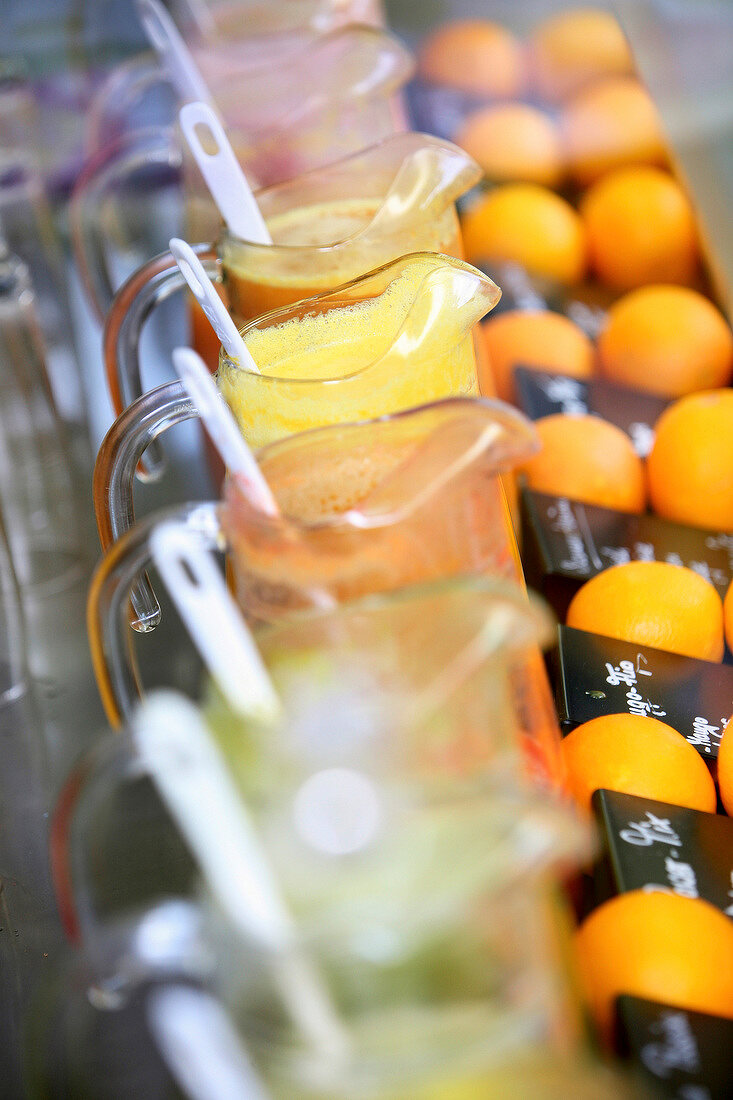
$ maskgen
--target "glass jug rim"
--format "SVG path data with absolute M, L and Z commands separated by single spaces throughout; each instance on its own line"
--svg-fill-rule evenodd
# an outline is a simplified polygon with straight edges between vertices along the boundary
M 407 131 L 390 135 L 325 165 L 318 166 L 289 179 L 277 182 L 259 189 L 255 193 L 258 199 L 266 203 L 270 198 L 293 192 L 297 193 L 298 189 L 324 175 L 351 167 L 361 161 L 367 162 L 382 151 L 403 150 L 400 160 L 396 159 L 387 190 L 379 197 L 380 207 L 407 158 L 424 149 L 428 149 L 463 160 L 467 168 L 477 178 L 466 184 L 463 194 L 481 178 L 481 169 L 469 154 L 450 141 L 421 131 Z M 330 243 L 321 245 L 304 245 L 281 243 L 267 244 L 246 240 L 235 235 L 224 226 L 215 245 L 220 252 L 225 245 L 235 249 L 245 249 L 255 255 L 266 255 L 272 248 L 287 256 L 328 256 L 358 241 L 368 233 L 373 223 L 374 215 L 367 224 L 353 233 Z M 349 195 L 346 200 L 367 201 L 376 196 Z M 437 212 L 440 216 L 456 199 L 451 196 Z M 297 201 L 278 214 L 286 213 L 298 206 Z
M 279 636 L 296 633 L 314 623 L 351 616 L 372 615 L 396 607 L 414 605 L 427 597 L 453 594 L 470 599 L 473 608 L 479 598 L 484 597 L 490 602 L 500 602 L 517 613 L 525 629 L 504 630 L 511 644 L 510 652 L 519 651 L 529 644 L 548 644 L 553 635 L 554 619 L 544 600 L 537 594 L 524 588 L 517 582 L 498 577 L 479 574 L 461 574 L 408 585 L 378 593 L 372 593 L 345 601 L 332 608 L 306 608 L 293 612 L 285 619 L 261 625 L 257 631 L 258 646 L 262 648 Z
M 359 103 L 372 99 L 386 99 L 395 94 L 413 75 L 415 68 L 414 58 L 398 37 L 387 30 L 368 24 L 350 23 L 311 35 L 294 47 L 287 59 L 290 64 L 300 63 L 300 58 L 314 54 L 314 68 L 317 73 L 318 52 L 332 48 L 334 44 L 363 44 L 373 47 L 380 45 L 389 51 L 392 62 L 391 71 L 378 73 L 379 82 L 369 83 L 362 77 L 343 89 L 344 100 Z M 218 87 L 216 79 L 212 83 L 212 91 L 220 110 L 226 115 L 227 104 L 245 92 L 251 82 L 270 77 L 272 72 L 271 66 L 256 66 L 230 77 L 224 86 Z M 243 134 L 289 130 L 293 125 L 292 119 L 282 116 L 273 119 L 259 131 L 240 131 L 235 127 L 229 132 L 236 138 L 237 133 Z M 327 101 L 325 90 L 319 86 L 316 94 L 305 100 L 306 115 L 321 109 Z M 301 125 L 301 115 L 295 125 Z
M 269 458 L 277 458 L 280 453 L 306 448 L 320 437 L 327 438 L 338 432 L 353 434 L 355 438 L 372 430 L 388 429 L 392 425 L 434 417 L 434 427 L 414 444 L 414 449 L 405 457 L 399 459 L 374 488 L 378 488 L 395 474 L 431 436 L 450 422 L 452 412 L 455 420 L 466 418 L 484 419 L 487 428 L 494 422 L 503 433 L 515 435 L 517 447 L 525 440 L 527 455 L 537 449 L 538 441 L 532 422 L 519 410 L 497 399 L 474 396 L 451 396 L 421 405 L 363 420 L 319 426 L 268 443 L 257 452 L 258 462 L 264 466 Z M 367 516 L 359 513 L 358 506 L 315 520 L 306 520 L 293 513 L 284 511 L 275 517 L 253 509 L 247 498 L 238 491 L 235 481 L 228 480 L 223 493 L 224 508 L 246 513 L 248 525 L 263 532 L 281 530 L 283 526 L 306 537 L 321 533 L 385 528 L 401 522 L 414 513 L 433 497 L 437 489 L 431 483 L 418 489 L 414 496 L 397 507 Z M 470 465 L 485 458 L 493 443 L 492 439 L 481 441 L 479 437 L 476 444 L 481 447 L 476 454 L 460 463 L 448 477 L 451 481 Z M 496 477 L 514 463 L 497 460 Z
M 369 279 L 374 279 L 396 268 L 395 277 L 376 294 L 363 299 L 345 300 L 341 304 L 346 307 L 376 300 L 383 297 L 410 266 L 422 263 L 431 266 L 422 275 L 403 318 L 391 337 L 390 347 L 349 373 L 332 377 L 307 378 L 287 377 L 263 372 L 256 376 L 230 358 L 224 348 L 220 347 L 218 371 L 224 367 L 256 377 L 259 383 L 265 385 L 290 385 L 297 389 L 318 386 L 336 386 L 347 383 L 373 369 L 388 355 L 390 349 L 408 324 L 418 298 L 425 290 L 428 283 L 447 270 L 472 277 L 475 281 L 477 293 L 481 287 L 486 297 L 485 310 L 476 318 L 476 322 L 493 308 L 501 296 L 501 290 L 485 273 L 463 260 L 440 253 L 422 251 L 405 254 L 326 291 L 291 304 L 267 311 L 240 328 L 240 334 L 245 340 L 248 333 L 261 329 L 271 329 L 284 322 L 297 312 L 305 317 L 317 315 L 314 308 L 331 299 L 336 301 Z M 473 322 L 452 346 L 442 349 L 442 354 L 448 355 L 470 335 Z

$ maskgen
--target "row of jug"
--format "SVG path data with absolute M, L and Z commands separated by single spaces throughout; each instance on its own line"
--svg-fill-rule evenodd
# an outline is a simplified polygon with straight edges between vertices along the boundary
M 241 715 L 215 689 L 206 689 L 203 716 L 188 702 L 162 693 L 131 711 L 128 735 L 101 744 L 72 781 L 55 823 L 56 884 L 70 927 L 87 947 L 91 1003 L 118 1010 L 149 979 L 206 982 L 227 1009 L 267 1091 L 261 1095 L 308 1098 L 362 1096 L 374 1100 L 406 1094 L 438 1098 L 476 1094 L 554 1096 L 571 1084 L 578 1096 L 625 1095 L 625 1084 L 593 1072 L 579 1052 L 579 1022 L 562 956 L 562 916 L 551 883 L 559 870 L 587 853 L 585 831 L 567 810 L 540 797 L 525 782 L 516 732 L 528 704 L 516 687 L 525 683 L 527 654 L 549 633 L 549 620 L 518 589 L 485 579 L 442 581 L 311 613 L 258 632 L 257 644 L 278 703 L 275 710 Z M 166 837 L 171 821 L 139 814 L 140 783 L 151 774 L 194 861 Z M 288 928 L 283 940 L 271 920 L 275 894 Z M 198 917 L 189 905 L 170 904 L 170 894 L 202 897 Z M 251 898 L 258 865 L 270 885 Z M 123 787 L 136 789 L 137 812 L 129 813 Z M 130 920 L 130 902 L 146 903 L 145 916 Z
M 324 34 L 310 29 L 304 33 L 250 38 L 251 58 L 238 41 L 194 51 L 210 99 L 219 112 L 239 160 L 253 186 L 269 186 L 330 163 L 405 128 L 404 113 L 396 96 L 412 71 L 412 59 L 403 46 L 384 32 L 365 26 L 350 26 Z M 162 107 L 163 125 L 151 126 L 151 89 L 171 83 L 170 72 L 142 60 L 113 73 L 92 110 L 91 156 L 75 188 L 71 212 L 76 257 L 94 310 L 103 319 L 119 280 L 120 262 L 129 270 L 129 254 L 145 260 L 162 248 L 172 234 L 198 241 L 217 232 L 218 216 L 177 126 L 177 107 L 202 95 L 176 89 Z M 169 215 L 173 181 L 175 214 Z M 117 133 L 117 140 L 109 144 L 109 135 Z M 111 249 L 110 226 L 116 243 Z M 161 236 L 161 226 L 167 227 L 167 236 Z M 135 121 L 142 115 L 145 126 Z

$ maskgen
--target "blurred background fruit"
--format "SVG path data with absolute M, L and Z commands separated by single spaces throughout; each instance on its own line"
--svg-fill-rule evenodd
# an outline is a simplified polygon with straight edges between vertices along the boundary
M 616 382 L 664 396 L 676 397 L 698 390 L 721 387 L 730 380 L 733 369 L 733 340 L 730 329 L 722 315 L 710 301 L 696 291 L 682 287 L 654 285 L 638 289 L 619 299 L 609 310 L 607 321 L 597 340 L 598 361 L 601 373 Z
M 423 39 L 418 56 L 418 74 L 427 81 L 449 86 L 480 96 L 496 98 L 515 98 L 523 91 L 525 84 L 525 62 L 523 49 L 518 39 L 501 25 L 484 20 L 465 20 L 445 24 Z
M 643 562 L 634 561 L 611 567 L 591 578 L 576 593 L 568 607 L 567 626 L 715 662 L 721 661 L 724 651 L 723 612 L 722 601 L 713 585 L 689 568 L 659 561 Z
M 479 164 L 489 180 L 500 183 L 519 181 L 530 182 L 556 188 L 561 183 L 564 172 L 563 156 L 559 134 L 556 125 L 546 114 L 534 107 L 520 103 L 506 103 L 483 108 L 469 114 L 454 138 L 455 142 L 469 153 Z
M 653 509 L 664 517 L 678 522 L 725 532 L 733 532 L 733 390 L 726 388 L 687 395 L 669 406 L 662 414 L 655 427 L 655 439 L 647 460 L 650 498 Z
M 665 143 L 658 113 L 647 90 L 634 76 L 604 78 L 583 90 L 565 106 L 561 119 L 561 131 L 570 174 L 580 186 L 586 186 L 614 168 L 631 165 L 664 165 L 667 159 Z
M 536 25 L 529 42 L 531 82 L 541 98 L 551 101 L 558 101 L 576 92 L 585 84 L 604 76 L 618 76 L 633 73 L 633 61 L 627 41 L 616 19 L 608 12 L 598 9 L 587 8 L 561 12 Z

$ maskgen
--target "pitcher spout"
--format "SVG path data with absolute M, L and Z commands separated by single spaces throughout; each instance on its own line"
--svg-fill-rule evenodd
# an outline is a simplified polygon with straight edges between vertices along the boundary
M 406 352 L 421 348 L 425 354 L 436 354 L 440 347 L 444 353 L 450 348 L 457 348 L 468 338 L 474 326 L 494 308 L 501 296 L 500 288 L 485 274 L 463 261 L 445 255 L 421 253 L 406 257 L 394 266 L 403 265 L 403 273 L 412 277 L 402 279 L 405 295 L 412 295 L 412 300 L 406 305 L 404 323 L 394 343 Z
M 363 236 L 393 232 L 398 224 L 428 216 L 438 218 L 481 179 L 482 171 L 477 163 L 463 150 L 449 142 L 423 134 L 410 133 L 395 135 L 367 150 L 363 156 L 352 159 L 361 161 L 363 168 L 391 178 L 382 202 L 368 226 L 363 231 Z

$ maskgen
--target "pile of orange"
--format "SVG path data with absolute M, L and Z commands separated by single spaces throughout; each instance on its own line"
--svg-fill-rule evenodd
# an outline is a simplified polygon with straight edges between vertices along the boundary
M 524 47 L 484 23 L 474 45 L 484 58 L 486 104 L 471 111 L 454 137 L 482 166 L 491 187 L 473 200 L 462 215 L 466 258 L 493 271 L 517 263 L 539 284 L 585 285 L 578 295 L 608 303 L 601 325 L 579 324 L 548 309 L 508 310 L 483 324 L 481 390 L 515 402 L 513 370 L 519 365 L 584 380 L 594 375 L 671 400 L 654 429 L 654 441 L 644 461 L 621 430 L 595 416 L 556 415 L 535 422 L 542 448 L 520 471 L 529 488 L 623 511 L 640 512 L 648 507 L 669 520 L 733 535 L 733 337 L 728 321 L 705 293 L 701 244 L 693 206 L 682 185 L 672 174 L 661 122 L 651 97 L 636 76 L 628 44 L 616 20 L 607 12 L 590 9 L 559 13 L 536 27 Z M 577 956 L 587 1001 L 603 1034 L 611 1036 L 616 995 L 626 993 L 733 1018 L 733 921 L 704 901 L 636 890 L 604 903 L 588 916 L 577 933 Z M 726 642 L 733 653 L 733 582 L 724 600 L 700 572 L 667 562 L 633 561 L 604 570 L 580 587 L 567 610 L 568 626 L 716 663 L 724 658 Z M 656 719 L 624 713 L 597 718 L 576 728 L 561 744 L 569 791 L 587 812 L 593 792 L 603 787 L 715 814 L 718 794 L 710 770 L 681 732 Z M 420 70 L 475 94 L 482 84 L 465 43 L 466 23 L 456 35 L 431 40 Z M 716 773 L 722 803 L 733 816 L 733 719 L 720 744 Z

